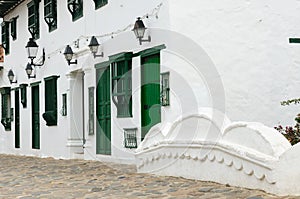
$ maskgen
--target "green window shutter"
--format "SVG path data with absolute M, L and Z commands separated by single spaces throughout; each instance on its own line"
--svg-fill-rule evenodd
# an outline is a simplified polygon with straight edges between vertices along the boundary
M 32 122 L 31 120 L 32 130 L 31 134 L 32 136 L 32 148 L 35 149 L 40 149 L 40 98 L 39 94 L 40 94 L 39 90 L 39 86 L 40 80 L 39 82 L 35 82 L 30 84 L 31 88 L 31 116 Z
M 72 21 L 76 21 L 77 20 L 83 16 L 83 0 L 68 0 L 68 4 L 67 2 L 68 9 L 72 16 Z
M 95 9 L 97 9 L 101 7 L 102 7 L 108 3 L 108 0 L 94 0 L 95 5 Z
M 15 103 L 14 101 L 15 109 L 15 148 L 20 148 L 20 110 L 19 106 L 20 107 L 19 95 L 19 91 L 18 87 L 15 91 Z M 13 119 L 13 116 L 12 117 Z
M 58 80 L 59 76 L 52 76 L 44 79 L 45 83 L 45 112 L 43 115 L 44 120 L 46 121 L 46 125 L 48 126 L 52 126 L 57 125 L 57 78 Z
M 46 113 L 48 111 L 55 110 L 55 109 L 57 102 L 56 100 L 57 96 L 56 79 L 45 80 L 45 109 Z
M 117 108 L 117 117 L 132 117 L 132 70 L 131 72 L 132 64 L 132 53 L 121 53 L 123 54 L 119 54 L 112 56 L 109 57 L 112 63 L 111 65 L 112 69 L 112 93 L 113 101 Z
M 23 106 L 23 108 L 26 108 L 27 106 L 27 86 L 29 85 L 25 84 L 20 84 L 21 96 L 21 102 Z
M 38 39 L 40 35 L 39 34 L 39 2 L 38 0 L 34 0 L 27 4 L 28 10 L 28 29 L 30 33 L 34 39 Z
M 11 35 L 14 41 L 15 40 L 17 39 L 17 18 L 19 17 L 15 17 L 11 20 L 10 25 L 11 23 Z
M 3 87 L 5 88 L 1 88 L 1 97 L 2 101 L 1 106 L 2 109 L 1 114 L 1 123 L 4 127 L 6 131 L 10 131 L 11 129 L 11 117 L 10 119 L 11 113 L 11 104 L 10 91 L 10 87 Z
M 57 29 L 57 0 L 44 0 L 44 19 L 48 26 L 49 30 L 49 32 L 53 31 L 53 30 Z
M 1 27 L 2 25 L 1 29 L 2 33 L 1 37 L 2 35 L 2 45 L 5 50 L 5 55 L 8 55 L 10 52 L 10 47 L 9 32 L 9 22 L 4 21 L 3 23 L 2 21 Z

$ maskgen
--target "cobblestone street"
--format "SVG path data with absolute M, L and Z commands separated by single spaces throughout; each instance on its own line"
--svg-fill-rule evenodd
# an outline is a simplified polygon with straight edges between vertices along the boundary
M 13 198 L 23 199 L 42 198 L 61 198 L 65 199 L 70 198 L 157 198 L 244 198 L 252 199 L 271 198 L 298 198 L 296 197 L 276 197 L 260 191 L 231 187 L 210 182 L 204 182 L 173 177 L 163 177 L 141 174 L 137 174 L 134 166 L 122 165 L 94 161 L 72 160 L 55 160 L 51 158 L 40 159 L 40 158 L 0 155 L 0 198 L 6 199 Z

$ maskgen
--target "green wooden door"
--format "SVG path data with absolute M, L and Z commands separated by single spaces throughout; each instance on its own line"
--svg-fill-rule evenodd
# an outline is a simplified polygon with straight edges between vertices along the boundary
M 142 141 L 145 136 L 152 126 L 156 124 L 161 122 L 161 118 L 160 91 L 160 53 L 141 58 L 141 119 Z
M 19 94 L 19 90 L 16 90 L 15 93 L 15 148 L 20 148 L 20 103 Z
M 98 154 L 111 155 L 111 118 L 110 95 L 110 70 L 109 66 L 97 69 L 97 79 L 96 102 L 97 128 L 96 139 L 96 153 Z
M 35 149 L 40 149 L 40 118 L 39 101 L 39 87 L 37 84 L 36 86 L 32 86 L 32 148 Z

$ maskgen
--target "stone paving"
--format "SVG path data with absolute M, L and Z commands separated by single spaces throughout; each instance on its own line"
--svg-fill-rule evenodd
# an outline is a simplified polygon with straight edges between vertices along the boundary
M 191 198 L 245 198 L 249 199 L 276 198 L 300 198 L 300 197 L 277 197 L 258 190 L 250 190 L 242 188 L 232 187 L 215 183 L 198 181 L 175 177 L 166 177 L 143 174 L 137 174 L 134 166 L 105 163 L 97 161 L 71 160 L 57 160 L 50 158 L 39 158 L 19 156 L 0 155 L 0 198 L 7 199 L 13 198 L 22 199 L 45 198 L 57 199 L 60 198 L 64 199 L 79 198 L 91 199 L 102 198 L 110 198 L 115 199 L 122 198 L 164 198 L 173 199 L 178 198 L 182 199 Z

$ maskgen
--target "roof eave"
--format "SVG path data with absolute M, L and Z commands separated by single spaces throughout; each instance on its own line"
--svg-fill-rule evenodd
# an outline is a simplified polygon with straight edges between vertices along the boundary
M 24 1 L 26 0 L 15 0 L 16 1 L 14 2 L 13 2 L 9 5 L 6 6 L 5 7 L 5 3 L 10 3 L 8 2 L 4 2 L 6 1 L 2 2 L 3 6 L 2 4 L 2 9 L 1 8 L 1 4 L 0 5 L 0 17 L 2 18 L 10 12 L 16 7 Z M 13 0 L 11 0 L 11 1 L 15 1 Z

